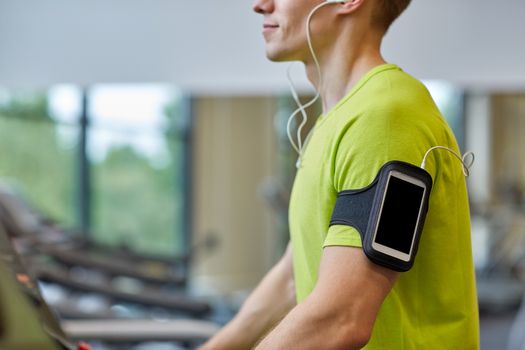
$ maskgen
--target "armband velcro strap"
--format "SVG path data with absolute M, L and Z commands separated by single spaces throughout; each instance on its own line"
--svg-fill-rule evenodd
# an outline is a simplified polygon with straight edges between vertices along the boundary
M 354 190 L 346 190 L 339 193 L 337 199 L 329 226 L 336 225 L 346 225 L 356 228 L 361 237 L 362 241 L 364 241 L 364 235 L 367 231 L 368 224 L 373 203 L 377 188 L 378 176 L 370 185 L 362 189 Z

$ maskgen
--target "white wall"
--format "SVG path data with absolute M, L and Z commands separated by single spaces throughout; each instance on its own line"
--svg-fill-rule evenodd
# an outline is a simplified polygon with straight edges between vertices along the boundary
M 241 0 L 214 1 L 148 0 L 0 0 L 0 85 L 46 85 L 59 82 L 86 84 L 98 82 L 171 82 L 198 92 L 229 93 L 273 92 L 287 87 L 284 77 L 284 65 L 267 62 L 264 57 L 263 42 L 260 32 L 261 18 L 251 12 L 251 1 Z M 523 43 L 525 31 L 525 0 L 492 1 L 484 0 L 415 0 L 405 15 L 394 27 L 385 42 L 385 56 L 420 78 L 446 79 L 464 85 L 483 85 L 488 87 L 525 88 L 525 47 Z
M 525 1 L 521 0 L 492 1 L 486 0 L 414 0 L 407 12 L 394 26 L 384 45 L 385 52 L 388 58 L 395 62 L 399 62 L 411 72 L 423 79 L 445 79 L 462 85 L 484 88 L 525 89 L 525 70 L 522 66 L 525 62 L 525 22 L 522 18 L 525 14 Z

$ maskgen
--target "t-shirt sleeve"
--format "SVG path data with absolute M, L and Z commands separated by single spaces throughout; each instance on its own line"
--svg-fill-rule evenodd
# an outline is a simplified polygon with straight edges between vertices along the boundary
M 341 133 L 336 145 L 333 176 L 333 186 L 337 193 L 347 190 L 364 188 L 374 180 L 382 166 L 386 163 L 393 160 L 403 161 L 419 166 L 426 151 L 435 144 L 435 139 L 428 124 L 417 120 L 415 111 L 405 111 L 401 109 L 393 110 L 378 110 L 362 116 L 355 122 L 344 129 Z M 354 227 L 343 225 L 334 225 L 329 227 L 323 246 L 343 246 L 362 247 L 361 235 Z M 427 170 L 433 175 L 434 170 L 431 165 Z

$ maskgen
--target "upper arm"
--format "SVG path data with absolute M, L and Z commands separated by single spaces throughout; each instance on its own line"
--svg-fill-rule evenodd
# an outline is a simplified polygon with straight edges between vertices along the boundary
M 361 332 L 367 340 L 370 335 L 377 315 L 384 300 L 397 280 L 399 273 L 372 263 L 360 248 L 336 246 L 324 247 L 320 265 L 317 283 L 311 297 L 319 300 L 327 311 L 335 313 L 337 321 L 346 323 L 352 330 Z

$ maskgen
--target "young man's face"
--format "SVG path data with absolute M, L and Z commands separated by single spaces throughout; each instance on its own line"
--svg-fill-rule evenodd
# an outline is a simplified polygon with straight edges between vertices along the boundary
M 312 9 L 323 1 L 317 0 L 255 0 L 253 7 L 254 11 L 263 15 L 263 20 L 262 31 L 266 45 L 266 53 L 268 58 L 273 61 L 284 61 L 299 60 L 303 61 L 310 56 L 308 49 L 306 35 L 306 21 L 308 16 Z M 312 25 L 312 33 L 317 26 Z

